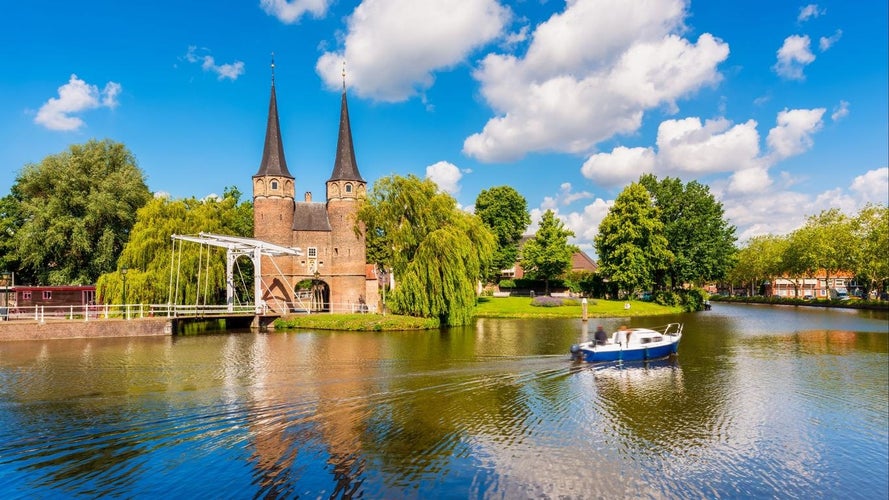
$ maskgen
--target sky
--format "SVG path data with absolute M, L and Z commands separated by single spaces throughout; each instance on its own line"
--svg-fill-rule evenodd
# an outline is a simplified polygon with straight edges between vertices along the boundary
M 576 235 L 571 241 L 595 257 L 593 242 L 599 223 L 622 190 L 645 173 L 704 183 L 721 205 L 741 244 L 757 234 L 788 234 L 825 209 L 838 208 L 852 216 L 867 203 L 889 204 L 889 46 L 887 2 L 883 0 L 798 2 L 749 0 L 742 2 L 662 0 L 283 0 L 122 2 L 117 0 L 5 2 L 0 28 L 0 196 L 8 193 L 22 167 L 94 138 L 122 142 L 133 153 L 153 193 L 202 198 L 235 185 L 248 200 L 262 154 L 273 63 L 283 145 L 298 197 L 310 190 L 321 200 L 334 163 L 341 91 L 345 80 L 358 167 L 367 183 L 392 174 L 429 177 L 470 212 L 480 191 L 508 184 L 526 198 L 534 223 L 550 208 Z

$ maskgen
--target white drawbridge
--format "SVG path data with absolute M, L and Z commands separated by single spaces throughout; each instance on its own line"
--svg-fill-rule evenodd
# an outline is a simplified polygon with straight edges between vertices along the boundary
M 251 238 L 222 235 L 201 232 L 197 236 L 191 235 L 172 235 L 172 240 L 186 241 L 211 246 L 226 248 L 226 302 L 229 311 L 233 311 L 235 295 L 234 276 L 234 268 L 237 259 L 242 256 L 250 257 L 254 267 L 254 308 L 257 315 L 264 313 L 262 272 L 261 265 L 261 256 L 274 257 L 270 260 L 276 267 L 278 272 L 283 278 L 283 274 L 273 258 L 280 256 L 300 256 L 304 253 L 300 248 L 286 247 Z M 172 279 L 173 267 L 171 264 L 171 279 L 170 287 L 172 292 L 173 286 Z M 170 303 L 177 303 L 174 298 L 170 296 Z M 177 284 L 176 289 L 178 294 L 178 270 L 176 275 Z M 175 254 L 175 243 L 173 251 Z

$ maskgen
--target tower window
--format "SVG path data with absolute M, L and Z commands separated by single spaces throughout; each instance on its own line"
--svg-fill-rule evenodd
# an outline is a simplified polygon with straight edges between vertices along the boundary
M 316 258 L 317 256 L 317 248 L 315 247 L 308 247 L 307 250 L 308 258 Z
M 272 190 L 277 190 L 278 188 L 278 182 L 277 180 L 273 180 L 272 182 L 271 180 L 270 186 Z
M 346 185 L 345 183 L 345 188 L 344 188 L 346 193 L 352 193 L 353 189 L 353 188 L 352 184 L 348 183 Z

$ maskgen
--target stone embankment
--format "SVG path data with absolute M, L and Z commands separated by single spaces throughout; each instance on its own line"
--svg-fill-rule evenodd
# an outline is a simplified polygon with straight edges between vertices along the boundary
M 87 321 L 79 320 L 42 322 L 17 320 L 0 322 L 0 341 L 42 340 L 50 339 L 121 337 L 142 336 L 168 336 L 173 334 L 173 324 L 169 318 L 140 318 L 127 320 L 121 319 L 106 319 Z

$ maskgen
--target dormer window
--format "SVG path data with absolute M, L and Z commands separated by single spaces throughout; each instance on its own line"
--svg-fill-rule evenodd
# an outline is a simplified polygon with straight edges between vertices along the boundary
M 278 181 L 276 180 L 272 180 L 270 184 L 271 189 L 273 190 L 277 190 L 278 188 Z
M 351 183 L 347 183 L 346 185 L 345 183 L 345 193 L 352 193 L 353 189 L 353 187 Z

